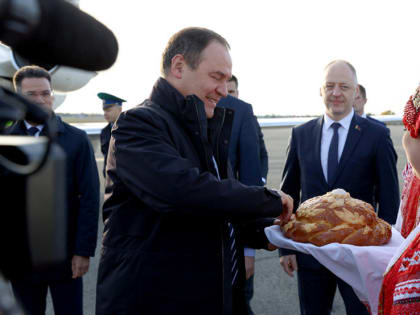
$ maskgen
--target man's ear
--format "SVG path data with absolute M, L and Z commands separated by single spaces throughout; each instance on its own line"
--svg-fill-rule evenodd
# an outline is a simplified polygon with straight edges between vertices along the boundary
M 171 61 L 171 65 L 170 69 L 171 75 L 178 79 L 181 79 L 182 77 L 184 68 L 186 65 L 185 59 L 184 59 L 183 55 L 179 54 L 178 54 L 174 56 Z

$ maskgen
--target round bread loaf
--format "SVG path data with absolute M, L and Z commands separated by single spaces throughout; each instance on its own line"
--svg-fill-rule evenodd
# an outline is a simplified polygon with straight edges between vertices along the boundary
M 285 236 L 298 242 L 311 243 L 318 246 L 322 246 L 334 242 L 361 246 L 376 245 L 381 245 L 387 243 L 391 237 L 391 226 L 383 220 L 378 218 L 371 205 L 358 199 L 351 198 L 350 194 L 341 189 L 337 189 L 322 196 L 315 197 L 307 200 L 301 204 L 289 222 L 282 226 L 282 231 Z

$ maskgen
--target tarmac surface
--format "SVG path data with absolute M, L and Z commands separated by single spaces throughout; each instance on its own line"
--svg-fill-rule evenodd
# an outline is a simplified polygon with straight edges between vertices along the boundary
M 299 314 L 299 305 L 297 291 L 296 276 L 292 279 L 284 273 L 279 263 L 278 251 L 270 252 L 262 250 L 258 250 L 256 256 L 256 270 L 254 282 L 254 297 L 251 304 L 255 315 L 288 315 Z M 265 141 L 269 155 L 269 173 L 267 186 L 278 189 L 280 184 L 283 169 L 285 161 L 286 151 L 291 128 L 265 128 L 263 131 L 265 137 Z M 95 313 L 95 291 L 101 235 L 103 226 L 100 219 L 99 235 L 96 256 L 92 259 L 89 271 L 84 277 L 84 315 L 92 315 Z M 401 142 L 403 131 L 403 125 L 390 125 L 391 134 L 398 157 L 398 172 L 400 176 L 400 188 L 402 183 L 401 178 L 401 172 L 406 162 L 406 159 L 402 147 Z M 334 303 L 333 310 L 333 315 L 342 315 L 346 314 L 343 302 L 337 290 L 336 298 Z M 96 151 L 96 155 L 98 164 L 98 169 L 102 175 L 103 160 L 100 153 L 97 139 L 93 139 L 93 144 Z M 47 315 L 53 315 L 51 300 L 48 301 Z M 103 178 L 101 180 L 103 184 Z

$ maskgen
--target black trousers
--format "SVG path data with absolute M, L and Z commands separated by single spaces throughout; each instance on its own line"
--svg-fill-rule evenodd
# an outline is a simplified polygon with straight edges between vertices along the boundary
M 11 281 L 14 294 L 28 315 L 45 315 L 48 287 L 50 289 L 55 315 L 83 315 L 83 305 L 82 301 L 83 293 L 83 285 L 82 278 L 77 278 L 77 279 L 43 282 L 23 280 L 15 280 Z
M 309 269 L 299 266 L 298 271 L 298 289 L 300 304 L 301 315 L 330 315 L 332 308 L 337 285 L 344 302 L 347 315 L 369 315 L 367 309 L 360 301 L 350 286 L 324 267 L 322 266 L 318 269 Z
M 245 289 L 244 287 L 245 298 L 247 306 L 248 311 L 248 315 L 254 315 L 250 303 L 253 296 L 254 290 L 254 275 L 252 275 L 249 279 L 245 280 Z

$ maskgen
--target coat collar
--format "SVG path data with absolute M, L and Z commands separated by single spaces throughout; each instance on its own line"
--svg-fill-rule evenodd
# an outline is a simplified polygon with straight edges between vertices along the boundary
M 27 131 L 27 129 L 23 120 L 19 121 L 18 121 L 11 127 L 10 128 L 10 134 L 19 135 L 27 135 L 26 129 Z M 65 126 L 60 117 L 53 113 L 50 118 L 50 122 L 56 129 L 58 134 L 59 133 L 63 133 L 65 130 Z M 47 135 L 48 128 L 47 124 L 41 131 L 40 135 L 44 136 Z
M 160 77 L 154 86 L 150 96 L 150 100 L 168 113 L 185 129 L 198 153 L 202 162 L 211 170 L 215 173 L 212 158 L 214 156 L 219 164 L 219 170 L 222 174 L 222 177 L 226 177 L 226 171 L 223 164 L 227 164 L 227 152 L 222 154 L 223 150 L 221 140 L 225 145 L 229 142 L 233 116 L 231 111 L 224 108 L 216 107 L 213 118 L 207 119 L 203 102 L 196 95 L 190 95 L 185 97 L 166 80 Z
M 215 108 L 214 117 L 210 119 L 207 119 L 203 102 L 196 95 L 190 95 L 185 97 L 166 80 L 163 78 L 159 78 L 153 88 L 150 97 L 151 101 L 170 113 L 185 126 L 194 133 L 198 131 L 202 134 L 204 138 L 208 138 L 208 129 L 218 129 L 223 122 L 225 115 L 225 109 L 217 107 Z

